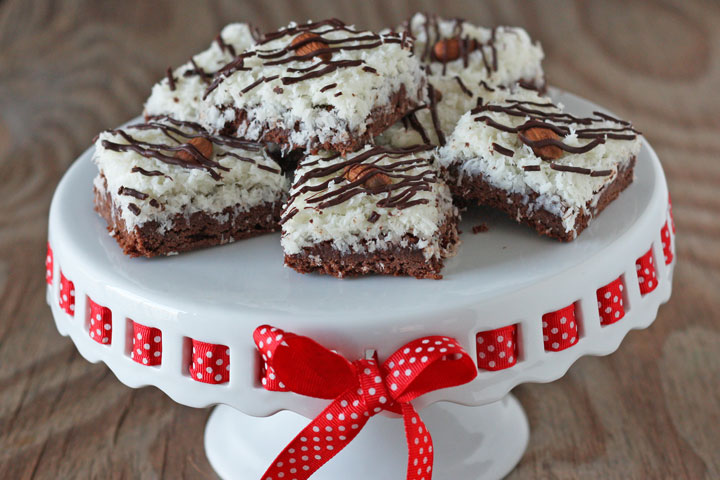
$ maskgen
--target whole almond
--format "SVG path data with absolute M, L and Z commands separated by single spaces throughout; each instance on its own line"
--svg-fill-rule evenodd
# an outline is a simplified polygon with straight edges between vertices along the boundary
M 433 47 L 433 53 L 436 60 L 442 62 L 449 62 L 458 59 L 460 55 L 460 40 L 457 38 L 438 40 Z
M 392 183 L 390 177 L 383 173 L 378 169 L 370 165 L 358 164 L 346 166 L 343 175 L 348 181 L 353 182 L 362 177 L 368 176 L 363 183 L 368 189 L 378 189 L 383 187 Z
M 210 159 L 212 155 L 213 151 L 213 146 L 212 142 L 207 139 L 203 137 L 196 137 L 189 140 L 187 144 L 191 145 L 201 153 L 206 159 Z M 178 158 L 182 160 L 191 162 L 195 159 L 192 154 L 185 150 L 178 150 L 175 155 Z
M 328 48 L 328 44 L 321 40 L 319 36 L 311 32 L 303 32 L 296 36 L 291 43 L 291 47 L 296 51 L 297 55 L 303 56 L 313 54 L 319 50 Z M 330 52 L 325 52 L 317 55 L 324 61 L 329 61 L 332 55 Z
M 519 132 L 519 133 L 528 139 L 534 142 L 549 139 L 560 140 L 560 137 L 552 130 L 548 128 L 538 127 L 532 127 Z M 559 158 L 563 155 L 563 150 L 555 145 L 546 145 L 548 146 L 536 147 L 531 147 L 535 155 L 545 160 L 553 160 Z

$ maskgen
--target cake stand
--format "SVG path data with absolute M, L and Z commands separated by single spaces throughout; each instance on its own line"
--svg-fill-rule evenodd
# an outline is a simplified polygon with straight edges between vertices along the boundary
M 516 363 L 502 370 L 480 369 L 477 377 L 468 384 L 429 393 L 413 402 L 435 439 L 435 479 L 501 478 L 519 461 L 529 438 L 528 422 L 520 404 L 509 392 L 521 382 L 549 382 L 561 377 L 580 356 L 613 353 L 630 330 L 646 328 L 654 321 L 659 306 L 670 298 L 674 260 L 668 192 L 660 161 L 645 140 L 636 165 L 636 181 L 573 243 L 564 244 L 542 237 L 494 212 L 481 210 L 465 214 L 461 247 L 457 256 L 446 262 L 443 281 L 374 277 L 341 280 L 324 276 L 299 274 L 283 266 L 278 233 L 172 257 L 127 259 L 106 231 L 104 222 L 93 212 L 91 188 L 96 170 L 90 160 L 92 148 L 82 154 L 59 183 L 50 211 L 47 296 L 58 330 L 72 339 L 80 353 L 90 362 L 104 362 L 120 381 L 133 388 L 155 385 L 180 404 L 196 407 L 217 405 L 206 426 L 205 447 L 211 464 L 222 478 L 258 479 L 276 455 L 328 402 L 291 393 L 265 391 L 260 382 L 260 363 L 252 335 L 256 326 L 267 324 L 310 337 L 352 361 L 375 349 L 381 360 L 407 342 L 428 335 L 453 336 L 472 357 L 480 360 L 479 334 L 512 325 L 516 336 Z M 354 441 L 314 475 L 319 479 L 404 478 L 406 455 L 402 422 L 383 413 L 372 418 Z M 561 351 L 546 350 L 543 315 L 573 305 L 579 341 Z M 227 355 L 221 383 L 200 383 L 193 373 L 195 340 L 222 346 Z M 617 279 L 623 283 L 624 318 L 606 325 L 598 308 L 598 289 Z M 152 362 L 135 357 L 137 324 L 152 329 L 162 347 Z M 574 114 L 588 114 L 601 108 L 570 94 L 551 89 L 552 96 Z M 655 283 L 651 291 L 643 290 L 640 258 L 654 257 Z M 471 226 L 486 222 L 490 231 L 473 236 Z

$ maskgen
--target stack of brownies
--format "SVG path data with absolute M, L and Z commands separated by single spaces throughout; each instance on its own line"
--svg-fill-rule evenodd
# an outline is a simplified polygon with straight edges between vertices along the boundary
M 200 247 L 217 245 L 280 229 L 286 265 L 302 273 L 319 272 L 341 277 L 374 273 L 439 279 L 444 259 L 457 252 L 459 209 L 475 203 L 497 207 L 543 234 L 562 240 L 573 240 L 604 207 L 632 182 L 634 162 L 640 147 L 640 134 L 627 122 L 597 112 L 590 117 L 574 117 L 544 94 L 543 51 L 522 28 L 482 28 L 461 20 L 417 14 L 400 26 L 377 33 L 361 30 L 334 19 L 288 26 L 264 35 L 244 23 L 225 26 L 209 48 L 175 70 L 169 68 L 145 104 L 145 122 L 100 133 L 93 158 L 100 171 L 94 183 L 96 209 L 126 254 L 133 256 L 170 255 Z

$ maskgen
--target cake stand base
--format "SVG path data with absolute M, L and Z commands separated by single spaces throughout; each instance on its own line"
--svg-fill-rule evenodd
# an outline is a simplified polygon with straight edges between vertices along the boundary
M 435 450 L 434 480 L 485 480 L 501 478 L 510 472 L 521 458 L 528 442 L 529 430 L 527 418 L 519 402 L 510 394 L 500 401 L 479 407 L 469 407 L 446 402 L 436 403 L 420 411 L 423 420 L 432 434 Z M 291 411 L 282 411 L 270 417 L 261 418 L 248 416 L 228 406 L 220 405 L 215 408 L 208 421 L 205 432 L 205 449 L 212 467 L 225 480 L 237 479 L 246 480 L 259 479 L 275 457 L 310 420 Z M 377 415 L 370 420 L 354 441 L 315 474 L 312 480 L 363 480 L 371 478 L 405 478 L 407 455 L 402 419 Z

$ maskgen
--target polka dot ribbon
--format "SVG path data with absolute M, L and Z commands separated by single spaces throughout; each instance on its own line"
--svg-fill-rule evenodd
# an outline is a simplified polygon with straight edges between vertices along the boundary
M 624 317 L 625 313 L 624 306 L 623 293 L 624 287 L 622 277 L 618 277 L 617 279 L 603 287 L 599 288 L 596 293 L 600 318 L 602 326 L 610 325 L 618 321 Z
M 431 480 L 433 464 L 433 446 L 430 434 L 410 402 L 423 394 L 436 390 L 465 384 L 476 377 L 477 371 L 471 358 L 453 338 L 438 336 L 429 336 L 412 341 L 391 355 L 383 364 L 379 364 L 377 357 L 350 362 L 337 353 L 322 346 L 311 339 L 265 325 L 255 329 L 254 340 L 264 359 L 262 384 L 269 391 L 291 391 L 302 395 L 333 400 L 310 424 L 297 435 L 276 458 L 260 480 L 306 479 L 351 442 L 371 417 L 384 410 L 403 415 L 408 449 L 407 480 Z
M 577 320 L 575 314 L 575 303 L 556 311 L 548 313 L 543 315 L 542 320 L 544 348 L 547 351 L 562 351 L 576 344 L 578 340 L 578 329 Z

